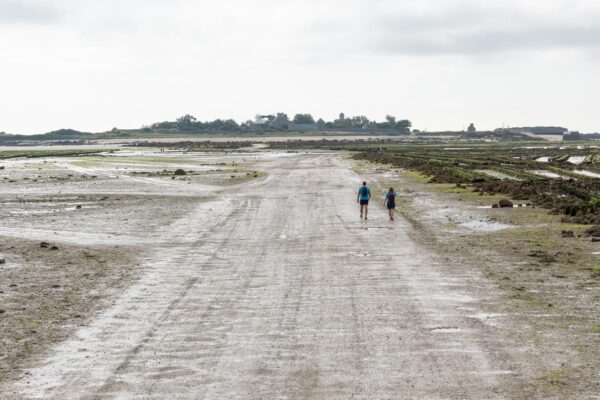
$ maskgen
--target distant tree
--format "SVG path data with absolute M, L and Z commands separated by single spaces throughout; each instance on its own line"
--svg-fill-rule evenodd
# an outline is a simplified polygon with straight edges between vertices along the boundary
M 410 133 L 410 129 L 412 126 L 412 124 L 410 120 L 403 119 L 405 120 L 401 120 L 396 123 L 396 128 L 397 128 L 403 132 L 406 133 Z
M 325 121 L 321 118 L 319 118 L 316 123 L 319 125 L 325 125 Z
M 151 128 L 156 129 L 175 129 L 178 127 L 177 122 L 169 121 L 163 121 L 165 122 L 160 122 L 152 124 L 151 127 Z M 149 127 L 145 127 L 143 128 L 147 128 Z
M 472 123 L 468 126 L 467 131 L 470 132 L 475 132 L 477 131 L 473 123 Z
M 315 121 L 311 114 L 296 114 L 293 120 L 294 125 L 295 124 L 315 124 Z
M 353 117 L 352 118 L 352 126 L 361 127 L 370 121 L 369 120 L 366 116 L 355 116 Z
M 176 120 L 177 128 L 181 130 L 191 130 L 197 127 L 197 119 L 193 116 L 189 114 L 186 114 Z
M 220 130 L 225 131 L 233 131 L 239 129 L 239 126 L 235 120 L 231 119 L 226 119 L 228 120 L 223 121 L 221 126 L 220 129 Z
M 386 118 L 387 123 L 392 127 L 396 126 L 396 117 L 395 117 L 391 115 L 386 115 L 385 120 Z

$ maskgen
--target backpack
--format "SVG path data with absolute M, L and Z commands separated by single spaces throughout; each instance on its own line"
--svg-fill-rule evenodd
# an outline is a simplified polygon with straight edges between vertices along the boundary
M 368 197 L 368 188 L 364 186 L 362 186 L 360 190 L 360 193 L 361 197 Z
M 388 202 L 395 202 L 395 193 L 392 192 L 388 194 Z

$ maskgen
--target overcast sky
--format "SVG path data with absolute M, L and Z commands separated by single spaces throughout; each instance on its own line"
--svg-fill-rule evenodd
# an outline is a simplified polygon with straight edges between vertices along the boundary
M 0 0 L 0 131 L 15 133 L 39 133 L 65 127 L 88 131 L 104 131 L 113 127 L 134 128 L 191 113 L 199 119 L 234 118 L 240 122 L 251 118 L 258 113 L 312 113 L 315 117 L 334 118 L 340 112 L 382 120 L 387 113 L 412 120 L 416 129 L 463 129 L 472 121 L 480 129 L 538 124 L 559 125 L 586 132 L 600 131 L 600 0 L 173 0 Z

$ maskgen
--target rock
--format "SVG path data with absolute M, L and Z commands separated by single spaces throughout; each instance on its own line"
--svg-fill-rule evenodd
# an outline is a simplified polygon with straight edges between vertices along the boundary
M 7 263 L 5 262 L 7 261 L 3 258 L 0 258 L 0 265 Z
M 585 236 L 600 237 L 600 226 L 598 225 L 594 226 L 593 226 L 587 229 L 584 234 Z
M 177 169 L 174 171 L 174 175 L 178 176 L 182 176 L 187 174 L 185 170 L 181 169 Z
M 40 247 L 43 248 L 48 248 L 50 244 L 47 242 L 43 241 L 40 243 Z
M 0 309 L 0 314 L 4 314 L 6 311 L 2 309 Z
M 50 250 L 56 250 L 60 249 L 56 246 L 54 244 L 51 248 L 50 246 Z
M 562 237 L 565 238 L 571 238 L 575 237 L 575 235 L 573 231 L 562 231 L 561 234 Z
M 75 209 L 80 210 L 82 209 L 82 206 L 81 205 L 77 205 L 75 208 Z
M 499 208 L 499 204 L 497 203 L 496 203 L 492 205 L 492 208 Z
M 506 199 L 503 199 L 499 201 L 498 204 L 500 208 L 511 208 L 513 207 L 513 203 L 510 201 Z
M 600 242 L 600 238 L 598 237 L 593 237 L 591 240 L 591 242 Z

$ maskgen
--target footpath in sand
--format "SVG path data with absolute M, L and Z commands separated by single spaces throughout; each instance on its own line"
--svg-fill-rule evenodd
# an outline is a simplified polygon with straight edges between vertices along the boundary
M 511 367 L 511 355 L 521 349 L 502 346 L 500 336 L 481 323 L 480 296 L 495 289 L 479 275 L 451 274 L 436 256 L 414 242 L 409 225 L 401 219 L 390 223 L 378 200 L 372 203 L 369 222 L 360 221 L 354 195 L 361 181 L 341 155 L 315 154 L 280 158 L 257 165 L 269 176 L 222 191 L 217 198 L 200 203 L 161 233 L 174 244 L 159 244 L 143 261 L 142 276 L 87 325 L 49 352 L 48 356 L 21 379 L 4 389 L 13 398 L 42 399 L 151 399 L 324 399 L 345 398 L 368 399 L 464 399 L 521 398 L 512 385 L 523 373 Z

